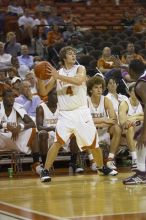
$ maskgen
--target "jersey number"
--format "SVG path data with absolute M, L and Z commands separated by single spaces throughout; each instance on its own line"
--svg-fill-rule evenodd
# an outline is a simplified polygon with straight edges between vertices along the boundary
M 71 96 L 73 96 L 73 91 L 71 86 L 68 86 L 66 91 L 66 95 L 67 94 Z

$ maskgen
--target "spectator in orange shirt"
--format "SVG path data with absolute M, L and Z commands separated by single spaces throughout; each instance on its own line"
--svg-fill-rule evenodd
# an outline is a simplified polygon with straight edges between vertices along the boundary
M 53 59 L 59 58 L 58 57 L 58 53 L 55 48 L 55 46 L 54 48 L 55 44 L 63 42 L 63 37 L 59 30 L 59 29 L 58 25 L 54 24 L 52 27 L 52 31 L 48 32 L 47 40 L 48 52 L 48 61 L 52 63 L 53 65 L 54 63 L 53 64 Z M 57 61 L 58 63 L 58 60 Z
M 56 43 L 62 42 L 63 40 L 62 34 L 59 32 L 59 28 L 58 25 L 54 24 L 52 26 L 52 31 L 48 32 L 47 41 L 48 47 L 52 46 Z
M 136 22 L 136 23 L 133 28 L 134 32 L 137 33 L 141 34 L 146 33 L 146 18 L 142 18 L 140 19 Z
M 129 42 L 127 46 L 127 50 L 125 54 L 123 54 L 121 60 L 122 64 L 126 64 L 127 63 L 126 58 L 127 54 L 130 55 L 134 56 L 133 57 L 133 59 L 137 59 L 141 61 L 145 64 L 146 64 L 146 62 L 141 55 L 140 55 L 136 53 L 135 52 L 135 47 L 133 43 Z
M 108 47 L 105 47 L 103 50 L 102 55 L 101 59 L 100 57 L 97 63 L 97 66 L 102 73 L 105 74 L 114 68 L 119 68 L 118 58 L 117 60 L 116 57 L 112 56 L 111 51 L 112 50 Z

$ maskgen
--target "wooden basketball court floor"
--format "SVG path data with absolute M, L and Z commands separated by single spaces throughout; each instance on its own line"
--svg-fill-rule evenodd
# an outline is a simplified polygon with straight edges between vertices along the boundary
M 0 176 L 0 220 L 6 220 L 23 219 L 28 220 L 32 219 L 37 220 L 53 220 L 57 219 L 68 220 L 66 219 L 75 220 L 146 220 L 146 185 L 126 186 L 122 184 L 122 179 L 132 174 L 126 170 L 119 173 L 119 175 L 114 177 L 108 176 L 99 176 L 96 174 L 90 173 L 79 175 L 69 175 L 67 171 L 60 174 L 53 174 L 51 183 L 41 183 L 38 177 L 31 175 L 21 175 L 11 178 Z

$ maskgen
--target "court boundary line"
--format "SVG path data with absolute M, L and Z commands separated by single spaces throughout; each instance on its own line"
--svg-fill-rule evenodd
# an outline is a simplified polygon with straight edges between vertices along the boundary
M 36 211 L 32 209 L 25 208 L 20 206 L 14 205 L 13 204 L 1 201 L 0 202 L 0 207 L 1 209 L 1 206 L 6 206 L 2 208 L 9 208 L 11 209 L 10 212 L 8 210 L 7 212 L 11 214 L 15 214 L 14 213 L 12 213 L 16 211 L 12 210 L 14 211 L 12 212 L 11 213 L 12 209 L 17 209 L 15 210 L 19 212 L 23 211 L 21 212 L 24 212 L 22 213 L 27 212 L 28 215 L 31 214 L 37 215 L 41 217 L 45 217 L 47 220 L 47 218 L 51 220 L 69 220 L 65 217 L 61 217 L 50 214 L 47 214 L 42 212 Z M 2 211 L 4 211 L 0 209 L 0 212 Z M 23 216 L 19 215 L 21 216 L 19 217 L 25 217 Z M 30 220 L 30 218 L 27 219 Z M 15 213 L 16 215 L 18 214 Z
M 78 218 L 76 219 L 81 218 L 81 219 L 84 218 L 89 218 L 92 217 L 90 218 L 97 217 L 110 217 L 114 216 L 112 217 L 116 216 L 120 216 L 125 215 L 125 216 L 139 214 L 143 215 L 144 213 L 146 216 L 146 212 L 130 212 L 128 213 L 120 213 L 106 214 L 93 215 L 85 216 L 81 216 L 67 217 L 66 218 L 70 219 L 74 219 Z
M 4 211 L 0 210 L 0 214 L 11 217 L 13 217 L 19 220 L 29 220 L 29 219 L 21 216 L 21 217 L 12 213 L 11 213 Z

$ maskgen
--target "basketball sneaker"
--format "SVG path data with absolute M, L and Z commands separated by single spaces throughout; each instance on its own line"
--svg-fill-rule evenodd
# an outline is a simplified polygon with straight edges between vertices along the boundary
M 50 182 L 51 181 L 51 177 L 49 175 L 49 171 L 47 169 L 43 169 L 41 172 L 40 177 L 41 182 Z
M 136 171 L 137 169 L 137 160 L 135 159 L 136 160 L 132 160 L 131 172 L 132 171 Z
M 106 166 L 101 167 L 103 168 L 98 169 L 98 174 L 101 175 L 109 175 L 114 176 L 118 174 L 119 173 L 115 170 L 113 170 Z
M 117 168 L 115 162 L 113 158 L 108 158 L 106 164 L 107 167 L 113 170 L 117 170 Z
M 76 167 L 75 172 L 76 173 L 83 173 L 84 171 L 85 170 L 81 167 Z
M 146 175 L 144 172 L 142 175 L 142 172 L 138 173 L 138 172 L 132 176 L 129 177 L 123 180 L 123 184 L 126 185 L 135 185 L 142 184 L 146 184 Z

